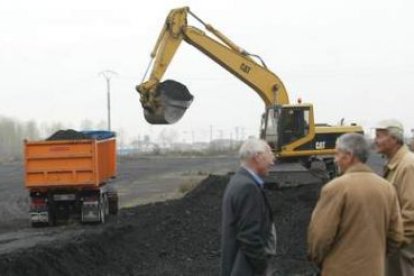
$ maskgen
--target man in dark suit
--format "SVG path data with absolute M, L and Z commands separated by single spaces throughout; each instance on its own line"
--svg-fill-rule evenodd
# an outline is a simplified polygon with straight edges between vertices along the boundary
M 275 253 L 276 244 L 273 220 L 270 207 L 267 199 L 263 191 L 263 181 L 260 177 L 268 174 L 269 168 L 274 161 L 274 156 L 269 146 L 264 140 L 256 139 L 248 139 L 241 147 L 239 153 L 241 161 L 241 167 L 231 179 L 225 190 L 222 207 L 222 226 L 221 249 L 221 276 L 242 276 L 265 275 L 268 267 L 269 256 Z

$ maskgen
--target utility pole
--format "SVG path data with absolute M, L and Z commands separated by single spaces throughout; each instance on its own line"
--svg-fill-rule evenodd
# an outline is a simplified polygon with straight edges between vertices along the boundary
M 104 70 L 106 71 L 103 71 L 98 74 L 99 76 L 103 76 L 106 80 L 107 88 L 107 119 L 108 129 L 110 132 L 111 128 L 111 115 L 110 108 L 111 110 L 110 99 L 110 84 L 111 78 L 112 76 L 116 76 L 119 74 L 114 71 L 108 70 Z

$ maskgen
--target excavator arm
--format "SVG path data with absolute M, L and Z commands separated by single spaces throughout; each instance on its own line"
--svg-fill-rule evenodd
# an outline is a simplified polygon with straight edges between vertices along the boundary
M 196 48 L 248 85 L 264 100 L 265 106 L 289 104 L 289 98 L 283 83 L 274 73 L 267 69 L 264 63 L 260 64 L 253 59 L 249 53 L 239 47 L 210 25 L 205 23 L 190 11 L 187 7 L 172 10 L 169 14 L 152 52 L 151 57 L 154 62 L 149 78 L 135 88 L 141 95 L 140 100 L 143 107 L 146 120 L 153 124 L 170 124 L 179 120 L 191 103 L 193 98 L 184 85 L 173 81 L 161 82 L 163 77 L 177 50 L 183 40 Z M 187 25 L 187 17 L 188 13 L 203 24 L 208 31 L 216 37 L 207 36 L 206 33 L 195 27 Z

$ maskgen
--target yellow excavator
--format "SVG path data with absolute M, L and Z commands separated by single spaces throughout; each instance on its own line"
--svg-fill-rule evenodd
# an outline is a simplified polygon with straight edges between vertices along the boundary
M 151 55 L 151 61 L 144 76 L 142 83 L 136 86 L 144 112 L 145 119 L 152 124 L 172 124 L 179 120 L 193 101 L 193 96 L 188 90 L 186 86 L 174 80 L 161 81 L 165 72 L 182 41 L 186 42 L 202 52 L 253 89 L 264 101 L 266 109 L 262 117 L 260 137 L 266 140 L 272 148 L 279 162 L 285 166 L 278 165 L 276 170 L 289 173 L 295 171 L 304 172 L 304 177 L 315 162 L 323 164 L 323 170 L 327 171 L 331 177 L 335 175 L 335 167 L 333 163 L 333 156 L 337 137 L 345 133 L 354 132 L 363 132 L 362 128 L 353 124 L 349 126 L 340 125 L 332 126 L 325 124 L 315 124 L 314 120 L 313 105 L 303 103 L 291 104 L 286 89 L 279 77 L 269 70 L 261 58 L 248 52 L 237 45 L 211 25 L 206 23 L 197 16 L 186 7 L 171 10 L 167 17 Z M 212 36 L 197 28 L 187 24 L 188 15 L 190 15 L 203 25 Z M 290 186 L 303 184 L 304 178 L 299 177 L 298 179 L 284 179 L 285 184 Z M 152 69 L 148 79 L 145 78 L 152 64 Z

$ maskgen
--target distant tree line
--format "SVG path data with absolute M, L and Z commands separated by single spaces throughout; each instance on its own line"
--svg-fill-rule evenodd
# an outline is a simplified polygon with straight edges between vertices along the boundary
M 5 117 L 0 117 L 0 159 L 4 161 L 5 160 L 15 159 L 21 156 L 23 139 L 27 138 L 32 139 L 37 139 L 40 134 L 38 127 L 34 121 L 24 122 L 20 122 L 16 120 Z
M 9 161 L 21 159 L 23 152 L 23 142 L 25 139 L 30 140 L 34 140 L 45 139 L 50 136 L 58 130 L 72 128 L 59 122 L 50 123 L 48 124 L 44 123 L 40 124 L 33 120 L 25 122 L 3 116 L 0 115 L 0 161 Z M 92 129 L 95 127 L 98 129 L 102 129 L 106 126 L 102 121 L 97 124 L 85 119 L 81 124 L 80 129 Z

